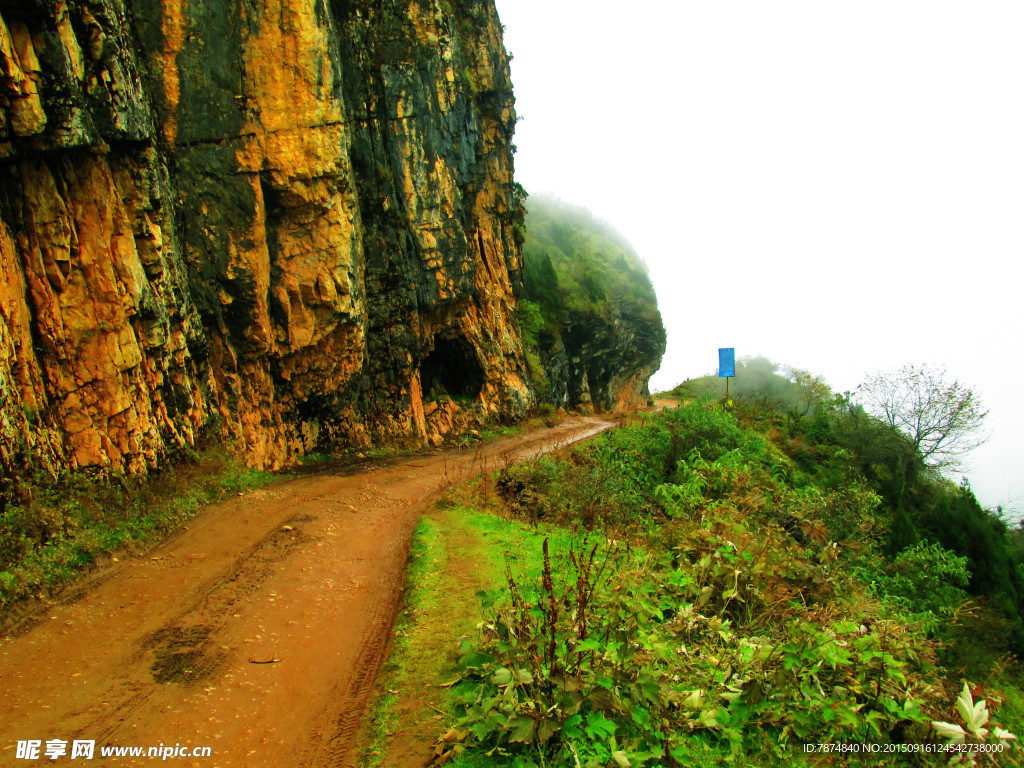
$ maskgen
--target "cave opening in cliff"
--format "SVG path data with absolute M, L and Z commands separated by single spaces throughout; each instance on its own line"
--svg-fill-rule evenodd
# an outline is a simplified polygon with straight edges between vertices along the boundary
M 471 344 L 461 336 L 436 338 L 434 348 L 421 363 L 421 383 L 424 396 L 428 398 L 435 398 L 447 395 L 455 399 L 476 400 L 484 383 L 484 373 Z

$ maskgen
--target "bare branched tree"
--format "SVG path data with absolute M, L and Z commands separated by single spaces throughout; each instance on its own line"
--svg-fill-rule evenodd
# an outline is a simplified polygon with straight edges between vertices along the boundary
M 987 438 L 980 432 L 987 414 L 975 392 L 957 380 L 948 381 L 946 371 L 925 365 L 907 365 L 895 372 L 871 374 L 858 388 L 858 397 L 867 411 L 904 433 L 911 439 L 926 464 L 938 469 L 953 470 L 961 467 L 964 454 L 985 442 Z

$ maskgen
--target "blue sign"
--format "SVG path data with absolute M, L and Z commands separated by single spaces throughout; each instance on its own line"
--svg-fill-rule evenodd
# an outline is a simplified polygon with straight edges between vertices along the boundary
M 719 348 L 719 377 L 731 377 L 735 376 L 735 348 Z

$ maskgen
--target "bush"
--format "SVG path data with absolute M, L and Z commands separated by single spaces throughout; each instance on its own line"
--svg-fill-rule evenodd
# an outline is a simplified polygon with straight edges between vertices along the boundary
M 879 534 L 877 511 L 882 499 L 869 489 L 855 482 L 851 482 L 834 489 L 823 489 L 813 486 L 796 489 L 787 497 L 789 513 L 800 519 L 820 522 L 827 527 L 829 539 L 841 543 L 851 543 L 855 541 L 871 541 Z
M 940 496 L 935 504 L 922 513 L 919 525 L 922 531 L 956 554 L 967 558 L 970 572 L 969 592 L 978 595 L 989 595 L 1000 601 L 1013 617 L 1018 619 L 1024 604 L 1024 585 L 1018 565 L 1014 560 L 1007 539 L 1005 523 L 995 518 L 982 508 L 968 486 L 964 486 Z
M 612 526 L 649 525 L 659 509 L 654 497 L 655 488 L 664 479 L 671 455 L 671 434 L 665 427 L 656 421 L 643 422 L 605 433 L 587 444 L 573 449 L 567 462 L 557 462 L 549 457 L 543 457 L 507 468 L 501 472 L 497 483 L 513 513 L 534 522 L 552 516 L 562 523 L 590 528 L 599 523 Z
M 701 403 L 696 403 L 688 406 L 667 411 L 665 421 L 672 435 L 672 453 L 675 461 L 688 457 L 695 451 L 705 460 L 713 462 L 729 451 L 741 449 L 746 456 L 756 459 L 764 457 L 766 444 L 763 439 L 741 428 L 735 418 L 717 406 Z
M 952 617 L 969 597 L 965 589 L 969 582 L 968 558 L 959 556 L 937 543 L 923 541 L 901 551 L 891 562 L 880 564 L 875 561 L 864 561 L 859 568 L 860 576 L 883 602 L 895 608 L 898 614 L 908 621 L 921 623 L 926 634 L 934 635 L 944 620 Z
M 502 470 L 499 474 L 496 486 L 503 495 L 512 513 L 534 523 L 562 509 L 563 505 L 559 503 L 562 494 L 560 481 L 566 469 L 549 457 L 545 456 L 533 460 L 520 462 Z
M 570 765 L 589 756 L 591 765 L 662 765 L 666 759 L 684 760 L 694 731 L 725 741 L 734 755 L 771 745 L 785 752 L 788 742 L 889 741 L 897 730 L 926 722 L 922 708 L 929 699 L 927 647 L 896 622 L 877 621 L 877 606 L 865 601 L 841 620 L 827 593 L 849 593 L 827 570 L 811 565 L 779 530 L 764 539 L 724 509 L 691 533 L 677 552 L 590 545 L 569 554 L 568 562 L 552 563 L 545 546 L 542 576 L 536 589 L 507 574 L 507 592 L 487 594 L 480 637 L 464 642 L 455 697 L 457 720 L 453 730 L 466 740 L 459 746 L 521 756 L 516 765 Z M 799 593 L 809 606 L 791 599 Z
M 785 453 L 794 443 L 780 419 L 770 419 L 765 437 L 743 427 L 729 410 L 700 403 L 635 422 L 558 458 L 540 460 L 505 474 L 510 499 L 556 520 L 605 529 L 609 545 L 577 551 L 561 564 L 546 556 L 538 586 L 509 572 L 506 592 L 488 594 L 480 637 L 464 642 L 453 734 L 466 734 L 458 748 L 506 756 L 513 766 L 695 764 L 695 742 L 726 751 L 733 758 L 769 749 L 782 758 L 793 742 L 923 742 L 934 738 L 928 724 L 943 696 L 930 634 L 952 639 L 954 619 L 973 621 L 961 608 L 970 589 L 1017 589 L 1021 571 L 1012 557 L 979 582 L 973 558 L 998 563 L 1010 534 L 979 507 L 968 490 L 926 483 L 911 470 L 864 466 L 847 447 L 812 445 L 804 468 Z M 889 561 L 881 557 L 886 536 L 896 526 L 876 479 L 887 472 L 890 491 L 902 482 L 909 509 L 934 509 L 932 520 L 907 520 L 927 532 L 939 516 L 949 539 L 963 539 L 964 552 L 935 537 L 900 548 Z M 861 431 L 862 447 L 881 437 L 871 458 L 904 455 L 890 432 Z

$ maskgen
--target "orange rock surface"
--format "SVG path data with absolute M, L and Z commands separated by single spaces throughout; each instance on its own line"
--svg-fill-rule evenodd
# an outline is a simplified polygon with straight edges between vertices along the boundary
M 522 414 L 532 404 L 515 310 L 521 263 L 510 144 L 515 121 L 507 59 L 493 2 L 482 0 L 454 15 L 440 2 L 355 2 L 334 6 L 310 0 L 213 0 L 65 0 L 46 19 L 6 5 L 0 13 L 0 459 L 9 470 L 37 462 L 56 469 L 90 467 L 139 472 L 158 466 L 172 450 L 193 445 L 203 429 L 219 434 L 254 466 L 279 467 L 303 453 L 393 437 L 425 441 L 481 418 Z

